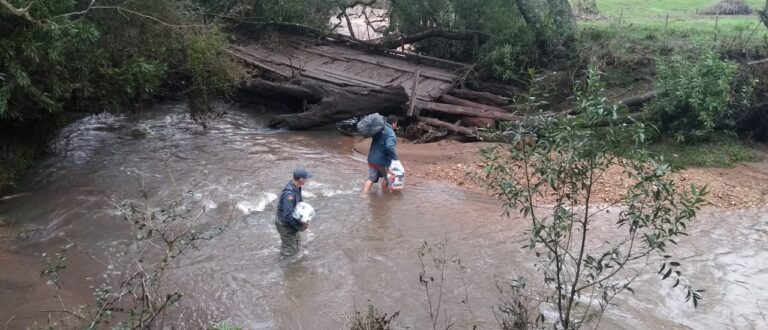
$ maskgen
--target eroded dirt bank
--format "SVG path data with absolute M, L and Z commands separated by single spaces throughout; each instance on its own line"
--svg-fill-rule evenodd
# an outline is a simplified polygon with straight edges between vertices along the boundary
M 732 168 L 689 168 L 673 174 L 671 178 L 685 187 L 692 183 L 699 186 L 707 185 L 709 192 L 705 205 L 719 208 L 738 209 L 760 208 L 768 206 L 768 160 L 763 156 L 760 161 L 740 164 Z M 495 145 L 491 143 L 462 143 L 454 141 L 443 141 L 425 144 L 414 144 L 404 139 L 398 139 L 398 153 L 406 169 L 408 180 L 428 180 L 447 181 L 476 190 L 485 190 L 472 180 L 472 175 L 483 169 L 479 152 L 482 148 Z M 597 188 L 597 202 L 615 203 L 629 183 L 618 168 L 611 168 Z M 356 138 L 353 150 L 363 154 L 367 154 L 371 139 Z

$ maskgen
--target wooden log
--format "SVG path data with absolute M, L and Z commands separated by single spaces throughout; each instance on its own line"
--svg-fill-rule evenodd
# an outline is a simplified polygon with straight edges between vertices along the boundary
M 628 107 L 631 107 L 641 105 L 656 97 L 658 93 L 656 91 L 652 91 L 647 93 L 626 98 L 619 101 L 618 104 L 622 104 Z
M 307 129 L 335 123 L 345 119 L 377 112 L 383 114 L 389 114 L 402 113 L 403 107 L 408 100 L 408 96 L 402 86 L 392 87 L 365 88 L 357 87 L 340 87 L 328 84 L 319 83 L 306 80 L 301 80 L 299 85 L 309 90 L 314 94 L 321 97 L 320 102 L 312 106 L 309 111 L 295 114 L 287 114 L 274 116 L 269 123 L 269 127 L 278 127 L 294 129 Z
M 465 127 L 463 127 L 442 121 L 437 119 L 424 117 L 417 117 L 419 121 L 428 124 L 432 126 L 441 127 L 446 129 L 451 132 L 457 133 L 469 137 L 478 137 L 475 131 Z
M 474 102 L 460 98 L 445 94 L 437 100 L 444 103 L 462 106 L 477 108 L 483 111 L 497 112 L 504 113 L 508 113 L 507 111 L 501 108 L 486 105 Z
M 510 101 L 510 98 L 501 96 L 487 92 L 474 91 L 465 89 L 455 89 L 448 91 L 448 94 L 465 99 L 484 104 L 496 106 L 502 106 L 506 104 Z
M 461 106 L 449 104 L 420 101 L 417 100 L 416 107 L 419 107 L 423 111 L 435 113 L 439 113 L 451 115 L 473 117 L 488 118 L 505 121 L 516 121 L 526 119 L 526 117 L 514 115 L 508 113 L 484 111 L 480 110 L 477 108 Z
M 619 106 L 623 105 L 627 107 L 633 107 L 642 105 L 654 98 L 658 95 L 658 91 L 652 91 L 647 93 L 639 95 L 629 97 L 618 101 L 615 105 Z M 576 109 L 571 109 L 564 112 L 570 115 L 576 115 L 580 112 Z
M 492 82 L 485 81 L 476 82 L 478 83 L 475 89 L 483 92 L 487 92 L 504 97 L 511 98 L 520 93 L 520 88 L 515 87 L 510 85 Z
M 465 127 L 490 127 L 495 126 L 496 120 L 489 118 L 469 117 L 465 116 L 460 118 L 461 125 Z

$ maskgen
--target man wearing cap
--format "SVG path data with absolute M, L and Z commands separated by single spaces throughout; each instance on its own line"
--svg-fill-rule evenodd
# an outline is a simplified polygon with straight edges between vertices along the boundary
M 301 187 L 306 184 L 312 176 L 305 168 L 299 167 L 294 170 L 293 175 L 293 180 L 290 181 L 281 192 L 277 208 L 277 215 L 275 223 L 278 232 L 281 238 L 281 257 L 286 258 L 299 252 L 299 241 L 298 232 L 306 230 L 309 224 L 303 223 L 293 217 L 293 212 L 296 206 L 303 200 L 302 196 Z
M 397 127 L 397 117 L 393 115 L 388 116 L 383 130 L 372 137 L 372 140 L 367 159 L 369 168 L 368 175 L 368 180 L 365 182 L 362 194 L 368 194 L 373 184 L 379 181 L 379 179 L 383 179 L 381 186 L 382 191 L 387 190 L 387 169 L 393 160 L 399 160 L 396 150 L 396 136 L 394 131 Z

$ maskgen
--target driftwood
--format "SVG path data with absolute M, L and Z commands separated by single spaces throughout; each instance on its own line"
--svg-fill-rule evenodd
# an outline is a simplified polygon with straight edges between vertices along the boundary
M 453 89 L 448 92 L 448 94 L 461 98 L 484 104 L 498 106 L 502 106 L 506 104 L 510 101 L 510 98 L 501 96 L 487 92 L 474 91 L 465 89 Z
M 432 126 L 444 128 L 451 132 L 457 133 L 465 136 L 470 137 L 476 138 L 478 136 L 474 130 L 449 123 L 436 119 L 432 118 L 422 117 L 417 117 L 419 121 L 428 124 Z
M 348 118 L 365 115 L 376 112 L 386 114 L 402 112 L 402 108 L 409 98 L 402 87 L 379 87 L 373 88 L 351 87 L 343 87 L 307 80 L 298 80 L 288 84 L 279 84 L 264 82 L 254 85 L 268 87 L 260 90 L 252 87 L 251 92 L 269 92 L 271 96 L 284 95 L 288 97 L 299 95 L 309 96 L 301 99 L 309 101 L 320 100 L 317 102 L 308 102 L 309 110 L 302 113 L 278 115 L 273 117 L 268 126 L 281 127 L 293 129 L 307 129 L 335 123 Z

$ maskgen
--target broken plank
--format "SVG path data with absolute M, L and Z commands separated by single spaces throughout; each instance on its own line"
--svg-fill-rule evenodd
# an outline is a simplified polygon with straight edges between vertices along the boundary
M 413 86 L 412 90 L 410 94 L 409 107 L 407 112 L 407 116 L 409 117 L 418 116 L 419 112 L 418 109 L 415 108 L 415 104 L 417 92 L 420 76 L 420 71 L 421 70 L 417 69 L 414 76 L 413 82 Z

